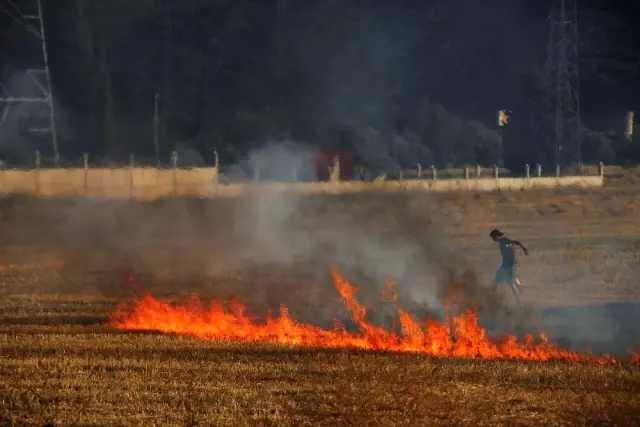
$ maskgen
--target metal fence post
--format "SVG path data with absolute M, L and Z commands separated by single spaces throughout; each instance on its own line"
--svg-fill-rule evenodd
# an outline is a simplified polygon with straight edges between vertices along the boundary
M 89 153 L 85 152 L 83 155 L 84 176 L 84 191 L 86 197 L 88 193 L 88 161 Z
M 219 156 L 217 150 L 214 150 L 214 174 L 213 183 L 216 187 L 219 183 Z
M 335 155 L 333 162 L 333 166 L 329 168 L 329 182 L 335 183 L 340 181 L 341 172 L 340 171 L 340 163 L 339 156 Z
M 129 190 L 130 194 L 130 198 L 134 198 L 134 172 L 135 162 L 134 155 L 130 153 L 129 158 L 130 179 L 130 188 Z
M 175 150 L 173 150 L 171 157 L 173 169 L 172 173 L 173 183 L 173 192 L 175 196 L 177 193 L 177 170 L 178 152 Z
M 41 159 L 41 155 L 39 150 L 36 150 L 35 157 L 35 164 L 36 168 L 35 173 L 35 180 L 36 194 L 40 195 L 40 175 Z

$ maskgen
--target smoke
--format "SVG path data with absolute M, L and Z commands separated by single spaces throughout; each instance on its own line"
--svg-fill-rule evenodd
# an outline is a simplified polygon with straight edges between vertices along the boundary
M 555 298 L 542 301 L 531 320 L 538 329 L 545 331 L 551 340 L 558 342 L 564 347 L 577 350 L 592 350 L 598 353 L 608 352 L 620 356 L 627 355 L 629 349 L 639 348 L 640 344 L 634 319 L 638 319 L 636 302 L 625 302 L 629 294 L 616 295 L 615 288 L 624 289 L 626 283 L 634 283 L 637 276 L 637 255 L 617 239 L 608 239 L 600 242 L 606 245 L 594 247 L 592 242 L 585 238 L 563 244 L 561 249 L 545 251 L 526 262 L 533 273 L 529 279 L 531 289 L 538 287 L 546 288 L 546 292 Z M 548 231 L 550 235 L 554 235 L 554 228 L 551 224 Z M 565 268 L 553 268 L 559 265 Z
M 329 275 L 329 265 L 337 265 L 345 276 L 361 288 L 359 298 L 364 305 L 378 309 L 380 305 L 379 293 L 388 278 L 396 282 L 402 305 L 418 306 L 436 315 L 444 312 L 444 296 L 439 280 L 448 265 L 455 265 L 443 235 L 433 226 L 433 219 L 423 214 L 430 199 L 423 194 L 303 195 L 279 186 L 256 186 L 247 196 L 206 200 L 173 198 L 152 202 L 80 199 L 6 199 L 2 219 L 7 227 L 0 238 L 3 242 L 48 244 L 65 265 L 60 275 L 66 283 L 82 283 L 83 291 L 100 291 L 110 295 L 125 295 L 132 289 L 118 286 L 117 281 L 132 272 L 143 287 L 161 295 L 183 294 L 194 291 L 208 297 L 237 297 L 262 313 L 267 309 L 277 311 L 281 302 L 290 306 L 291 313 L 301 319 L 321 323 L 330 322 L 341 307 Z M 238 168 L 258 167 L 261 181 L 290 181 L 308 171 L 311 152 L 303 143 L 269 143 L 251 152 Z M 68 288 L 52 286 L 46 292 L 56 292 Z
M 423 204 L 430 202 L 424 194 L 418 197 L 410 194 L 389 197 L 378 194 L 350 196 L 316 196 L 302 195 L 289 191 L 259 191 L 244 200 L 234 219 L 235 228 L 241 231 L 248 252 L 245 259 L 259 266 L 279 265 L 294 269 L 301 265 L 324 268 L 334 263 L 361 288 L 360 297 L 365 305 L 371 306 L 379 301 L 379 291 L 388 279 L 398 283 L 403 301 L 419 305 L 433 313 L 442 314 L 444 309 L 443 299 L 438 287 L 438 280 L 446 267 L 444 237 L 431 226 L 429 218 L 424 216 Z M 270 175 L 286 180 L 291 174 L 291 169 L 299 170 L 307 165 L 312 152 L 303 145 L 287 144 L 272 144 L 250 153 L 248 162 L 258 165 Z
M 398 305 L 421 317 L 426 313 L 442 319 L 446 303 L 463 299 L 462 306 L 477 304 L 483 325 L 489 327 L 490 333 L 543 331 L 566 347 L 583 348 L 590 343 L 594 350 L 624 351 L 639 344 L 627 317 L 634 310 L 623 304 L 565 308 L 576 298 L 574 285 L 586 293 L 603 288 L 603 279 L 612 274 L 636 275 L 632 265 L 634 252 L 621 247 L 602 262 L 605 252 L 585 253 L 581 269 L 568 255 L 572 248 L 552 251 L 536 247 L 541 240 L 528 242 L 533 256 L 522 261 L 530 271 L 525 276 L 525 301 L 540 288 L 547 294 L 557 295 L 556 307 L 542 310 L 510 308 L 492 300 L 474 272 L 491 274 L 466 264 L 463 249 L 455 247 L 439 227 L 441 221 L 432 205 L 442 199 L 422 193 L 371 193 L 340 195 L 303 195 L 278 186 L 260 185 L 244 196 L 206 200 L 173 198 L 151 202 L 78 199 L 33 199 L 16 197 L 2 199 L 0 243 L 22 246 L 36 244 L 50 249 L 34 256 L 34 262 L 54 258 L 64 265 L 49 282 L 20 283 L 19 292 L 98 292 L 125 299 L 133 288 L 119 281 L 133 274 L 142 288 L 160 296 L 185 296 L 193 291 L 205 298 L 237 297 L 260 315 L 270 309 L 276 314 L 281 304 L 287 304 L 294 319 L 329 326 L 332 320 L 347 315 L 329 276 L 329 265 L 337 265 L 343 275 L 359 287 L 358 300 L 372 311 L 367 315 L 372 321 L 389 325 L 396 311 L 393 304 L 381 302 L 380 293 L 387 279 L 393 280 L 400 295 Z M 292 180 L 292 171 L 306 168 L 311 151 L 302 144 L 273 143 L 251 152 L 243 163 L 259 166 L 265 180 Z M 560 269 L 548 268 L 565 263 L 572 268 Z M 618 283 L 626 279 L 612 276 L 607 279 Z M 476 203 L 487 203 L 483 195 Z
M 6 103 L 0 105 L 0 151 L 11 160 L 18 161 L 26 160 L 28 157 L 32 157 L 33 147 L 28 144 L 28 140 L 25 136 L 25 130 L 33 123 L 34 115 L 38 114 L 42 108 L 37 104 L 33 103 Z M 33 82 L 29 76 L 24 73 L 13 73 L 6 79 L 2 79 L 3 83 L 0 87 L 0 97 L 34 97 Z
M 67 200 L 3 199 L 0 240 L 3 244 L 45 244 L 64 265 L 58 280 L 43 284 L 39 292 L 98 291 L 110 296 L 126 297 L 132 288 L 118 281 L 133 273 L 141 287 L 159 296 L 183 296 L 193 291 L 206 298 L 236 297 L 258 313 L 277 312 L 281 303 L 287 305 L 294 319 L 329 326 L 332 320 L 347 315 L 329 276 L 329 265 L 336 265 L 343 275 L 359 287 L 358 300 L 370 310 L 369 319 L 389 326 L 396 310 L 393 304 L 383 302 L 379 294 L 388 278 L 395 282 L 399 297 L 398 305 L 421 317 L 426 313 L 442 319 L 447 302 L 462 300 L 462 307 L 472 303 L 479 309 L 482 323 L 493 333 L 544 331 L 567 346 L 588 343 L 609 348 L 624 341 L 620 337 L 624 327 L 611 309 L 588 308 L 571 310 L 514 310 L 491 301 L 487 292 L 473 272 L 485 273 L 474 263 L 470 269 L 461 249 L 452 244 L 438 225 L 442 222 L 432 205 L 440 200 L 423 193 L 369 193 L 342 195 L 306 195 L 288 190 L 286 186 L 258 185 L 245 196 L 206 200 L 173 198 L 151 202 L 79 199 Z M 258 167 L 263 181 L 290 181 L 308 166 L 311 150 L 302 143 L 271 143 L 251 152 L 237 168 Z M 589 269 L 590 257 L 579 270 L 572 262 L 571 277 L 559 278 L 547 264 L 557 253 L 547 255 L 533 243 L 529 242 L 534 255 L 523 261 L 534 274 L 524 278 L 527 291 L 556 282 L 558 291 L 569 291 L 565 284 L 579 282 L 582 287 L 598 287 L 601 273 Z M 622 271 L 622 265 L 611 265 L 611 272 Z M 567 305 L 569 300 L 561 299 L 558 305 Z
M 39 149 L 45 158 L 54 156 L 51 140 L 51 134 L 41 130 L 50 128 L 50 115 L 47 103 L 41 102 L 12 102 L 0 104 L 0 154 L 6 158 L 8 163 L 19 166 L 32 165 L 35 157 L 35 151 Z M 24 70 L 5 70 L 0 77 L 0 98 L 42 99 L 47 95 L 43 90 L 46 86 L 46 82 L 43 76 L 37 73 L 30 73 Z M 59 140 L 68 140 L 75 138 L 74 123 L 74 114 L 70 111 L 54 103 L 56 130 Z

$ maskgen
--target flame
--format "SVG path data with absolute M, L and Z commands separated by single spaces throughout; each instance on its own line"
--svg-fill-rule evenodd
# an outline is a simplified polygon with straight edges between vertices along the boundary
M 394 289 L 395 283 L 389 279 L 388 279 L 385 284 L 385 289 L 380 292 L 380 296 L 381 298 L 385 298 L 392 302 L 397 302 L 398 298 L 398 294 Z
M 523 341 L 518 341 L 515 336 L 508 336 L 500 340 L 493 340 L 488 337 L 484 328 L 479 324 L 476 312 L 470 309 L 444 323 L 428 320 L 423 323 L 417 321 L 409 313 L 398 308 L 401 331 L 400 335 L 366 320 L 366 309 L 355 299 L 358 288 L 343 278 L 336 269 L 331 269 L 335 285 L 361 333 L 350 333 L 337 321 L 329 331 L 312 325 L 299 323 L 290 317 L 287 307 L 281 306 L 279 316 L 274 319 L 270 315 L 261 323 L 250 318 L 245 307 L 238 301 L 232 301 L 226 304 L 214 302 L 207 307 L 196 297 L 192 297 L 186 304 L 174 306 L 146 294 L 141 298 L 133 301 L 133 306 L 123 303 L 110 316 L 112 326 L 124 330 L 151 330 L 160 332 L 194 336 L 201 339 L 232 340 L 275 343 L 292 346 L 308 346 L 324 348 L 349 348 L 398 352 L 413 352 L 439 357 L 457 357 L 490 359 L 549 360 L 561 360 L 609 364 L 618 362 L 610 356 L 599 357 L 564 350 L 549 342 L 544 334 L 540 332 L 538 341 L 531 335 L 527 335 Z M 389 280 L 383 295 L 388 295 L 394 303 L 398 298 Z M 640 355 L 633 353 L 632 362 L 640 362 Z

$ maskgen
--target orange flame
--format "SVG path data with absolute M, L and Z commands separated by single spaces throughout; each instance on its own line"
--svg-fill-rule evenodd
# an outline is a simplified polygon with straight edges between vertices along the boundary
M 475 357 L 487 359 L 512 359 L 545 361 L 555 359 L 606 364 L 617 363 L 611 356 L 598 357 L 564 350 L 549 342 L 542 332 L 537 343 L 532 335 L 527 335 L 523 341 L 518 341 L 515 336 L 508 336 L 501 340 L 493 340 L 487 337 L 485 329 L 479 325 L 477 314 L 471 309 L 451 319 L 451 325 L 430 320 L 422 324 L 402 309 L 397 309 L 401 326 L 401 335 L 371 323 L 365 317 L 366 309 L 356 299 L 357 287 L 342 278 L 336 269 L 332 267 L 332 275 L 336 287 L 361 333 L 349 333 L 339 321 L 330 331 L 312 325 L 299 323 L 290 317 L 286 306 L 281 306 L 279 317 L 274 319 L 269 315 L 264 322 L 256 322 L 247 315 L 245 307 L 235 300 L 226 306 L 219 302 L 213 302 L 206 308 L 198 298 L 194 297 L 184 305 L 172 306 L 147 294 L 135 301 L 131 308 L 122 303 L 111 317 L 111 325 L 124 330 L 148 330 L 194 336 L 203 339 L 228 340 L 277 343 L 285 345 L 308 346 L 324 348 L 350 348 L 399 352 L 414 352 L 440 357 Z M 389 281 L 385 292 L 392 293 L 391 298 L 394 302 L 397 297 Z M 638 355 L 634 354 L 631 361 L 638 362 Z
M 389 279 L 388 279 L 385 284 L 385 289 L 380 292 L 380 297 L 382 298 L 386 298 L 390 301 L 395 303 L 398 299 L 398 293 L 393 289 L 395 284 L 394 283 L 394 282 Z

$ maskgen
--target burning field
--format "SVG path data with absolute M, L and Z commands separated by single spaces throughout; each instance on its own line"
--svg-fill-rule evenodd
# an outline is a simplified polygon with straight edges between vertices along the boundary
M 366 309 L 356 299 L 357 288 L 341 277 L 336 268 L 332 268 L 332 275 L 335 286 L 360 332 L 351 334 L 340 322 L 330 331 L 312 325 L 299 323 L 291 318 L 285 305 L 280 307 L 280 315 L 276 319 L 269 317 L 263 322 L 255 322 L 246 312 L 246 307 L 237 301 L 231 301 L 227 307 L 216 300 L 207 307 L 195 296 L 187 304 L 174 307 L 147 294 L 133 302 L 132 307 L 122 303 L 111 317 L 111 324 L 118 329 L 134 331 L 154 331 L 192 336 L 203 339 L 226 340 L 249 343 L 270 343 L 291 346 L 301 346 L 322 349 L 351 349 L 417 353 L 438 357 L 452 357 L 494 359 L 536 360 L 540 361 L 557 360 L 603 364 L 614 364 L 617 360 L 607 355 L 600 357 L 567 351 L 549 343 L 543 332 L 539 333 L 539 343 L 529 333 L 521 343 L 512 334 L 497 341 L 491 340 L 478 322 L 478 316 L 472 308 L 468 308 L 463 314 L 451 317 L 445 324 L 428 319 L 423 325 L 402 309 L 397 309 L 401 331 L 400 335 L 369 322 L 366 317 Z M 384 294 L 395 301 L 397 296 L 390 281 Z M 640 355 L 632 352 L 630 363 L 640 363 Z
M 409 194 L 296 200 L 293 206 L 287 198 L 227 201 L 168 200 L 154 203 L 21 200 L 3 201 L 0 268 L 0 425 L 454 425 L 637 425 L 640 420 L 640 385 L 638 311 L 637 265 L 640 230 L 632 204 L 636 196 L 611 201 L 607 192 L 598 193 L 495 194 L 423 197 Z M 525 308 L 514 307 L 506 293 L 495 299 L 486 287 L 499 260 L 486 234 L 495 225 L 528 243 L 533 256 L 522 260 Z M 613 213 L 619 200 L 628 200 L 624 215 Z

